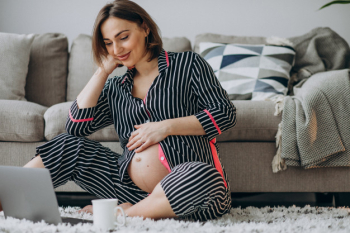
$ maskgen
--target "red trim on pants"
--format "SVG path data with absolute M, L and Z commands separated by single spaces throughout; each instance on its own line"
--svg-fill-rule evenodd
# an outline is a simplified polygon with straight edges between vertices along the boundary
M 213 156 L 214 163 L 216 168 L 223 178 L 224 184 L 227 189 L 227 184 L 225 178 L 224 178 L 221 164 L 219 160 L 216 148 L 214 144 L 216 142 L 216 138 L 215 138 L 210 141 L 210 145 Z
M 166 167 L 169 172 L 171 172 L 170 166 L 169 165 L 167 161 L 161 146 L 159 142 L 158 144 L 159 152 L 159 159 L 162 164 Z

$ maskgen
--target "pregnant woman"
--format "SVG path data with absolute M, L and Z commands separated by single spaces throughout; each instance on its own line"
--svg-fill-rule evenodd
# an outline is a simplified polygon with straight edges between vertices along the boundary
M 24 167 L 44 167 L 50 170 L 54 188 L 72 180 L 83 189 L 100 198 L 118 198 L 127 215 L 156 219 L 169 218 L 190 219 L 203 221 L 220 217 L 231 210 L 231 191 L 226 172 L 220 160 L 217 143 L 215 137 L 236 124 L 236 109 L 218 80 L 209 64 L 197 53 L 190 51 L 178 53 L 164 50 L 158 27 L 145 10 L 132 1 L 117 0 L 101 8 L 95 22 L 92 43 L 94 60 L 100 66 L 71 106 L 67 117 L 66 128 L 67 132 L 59 135 L 36 149 L 36 155 Z M 113 124 L 118 135 L 123 152 L 119 154 L 86 137 L 96 131 Z M 121 66 L 129 67 L 126 74 L 107 79 L 113 70 Z M 93 213 L 90 205 L 80 210 Z

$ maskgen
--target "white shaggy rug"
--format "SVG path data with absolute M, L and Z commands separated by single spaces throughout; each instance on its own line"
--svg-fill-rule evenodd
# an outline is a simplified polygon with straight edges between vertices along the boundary
M 232 208 L 230 213 L 218 219 L 205 222 L 184 221 L 171 219 L 160 220 L 156 221 L 149 219 L 144 220 L 140 217 L 127 217 L 126 225 L 122 227 L 118 227 L 113 231 L 108 231 L 121 233 L 130 232 L 140 233 L 145 232 L 189 232 L 193 233 L 198 232 L 221 232 L 219 233 L 230 232 L 240 233 L 247 232 L 257 233 L 286 232 L 309 232 L 307 233 L 315 232 L 320 233 L 327 232 L 350 232 L 350 208 L 340 207 L 310 207 L 310 204 L 303 207 L 297 207 L 294 205 L 287 208 L 282 206 L 257 208 L 258 207 L 236 208 Z M 91 223 L 80 224 L 73 226 L 69 224 L 49 225 L 44 222 L 34 223 L 25 219 L 21 220 L 9 217 L 5 220 L 3 212 L 0 212 L 0 232 L 13 233 L 21 232 L 40 233 L 51 233 L 66 232 L 70 233 L 91 232 L 104 232 L 94 228 Z M 69 207 L 65 208 L 59 207 L 60 216 L 75 217 L 92 220 L 93 216 L 86 213 L 76 213 L 81 207 Z

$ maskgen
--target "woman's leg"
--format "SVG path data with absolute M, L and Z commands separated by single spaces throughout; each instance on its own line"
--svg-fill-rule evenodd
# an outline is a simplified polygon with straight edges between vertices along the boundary
M 174 167 L 172 171 L 154 188 L 151 195 L 126 210 L 125 213 L 129 216 L 141 216 L 145 218 L 159 219 L 166 218 L 175 218 L 204 221 L 217 218 L 229 212 L 231 208 L 231 200 L 230 185 L 226 188 L 221 175 L 214 167 L 208 164 L 200 162 L 187 162 Z
M 148 194 L 141 190 L 134 184 L 129 182 L 128 176 L 121 184 L 119 176 L 119 170 L 118 159 L 121 155 L 112 151 L 107 147 L 102 146 L 102 144 L 84 137 L 77 137 L 66 133 L 62 133 L 43 145 L 36 148 L 36 156 L 32 158 L 32 162 L 40 155 L 43 165 L 49 170 L 54 188 L 56 188 L 70 181 L 74 181 L 76 184 L 89 193 L 101 198 L 118 198 L 120 203 L 128 202 L 134 204 L 144 199 Z
M 229 186 L 226 188 L 222 177 L 215 167 L 202 162 L 187 162 L 182 164 L 178 165 L 173 168 L 171 173 L 166 176 L 160 183 L 160 185 L 165 194 L 174 214 L 181 219 L 188 219 L 204 221 L 211 219 L 215 219 L 229 212 L 231 208 L 231 195 L 229 183 L 226 177 L 226 181 Z
M 45 167 L 40 156 L 41 155 L 37 155 L 34 159 L 30 160 L 25 166 L 22 167 L 33 168 L 45 168 Z
M 101 198 L 118 198 L 119 203 L 128 203 L 135 204 L 147 197 L 148 193 L 138 188 L 126 173 L 124 177 L 123 183 L 120 181 L 118 159 L 121 155 L 112 151 L 108 148 L 103 146 L 98 142 L 82 137 L 78 137 L 65 133 L 57 136 L 46 143 L 36 148 L 36 155 L 23 167 L 37 167 L 46 168 L 49 170 L 54 188 L 56 188 L 70 181 L 74 181 L 76 184 L 89 193 Z M 0 205 L 0 211 L 2 211 L 1 203 Z
M 143 217 L 143 219 L 148 218 L 150 218 L 156 220 L 166 218 L 177 218 L 178 216 L 174 213 L 166 196 L 163 189 L 161 187 L 160 182 L 159 182 L 154 189 L 150 195 L 141 201 L 134 205 L 126 209 L 125 212 L 128 216 L 132 217 L 136 216 Z

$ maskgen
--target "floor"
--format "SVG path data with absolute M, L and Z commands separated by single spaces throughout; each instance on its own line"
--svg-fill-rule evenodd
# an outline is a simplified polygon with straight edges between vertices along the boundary
M 232 193 L 232 207 L 237 207 L 241 206 L 243 208 L 250 206 L 260 207 L 269 206 L 281 206 L 283 205 L 287 207 L 294 205 L 302 207 L 306 205 L 315 206 L 335 206 L 335 199 L 332 193 Z M 78 206 L 83 207 L 87 205 L 91 205 L 91 200 L 99 198 L 92 195 L 89 195 L 85 193 L 60 193 L 58 192 L 56 193 L 59 206 Z

